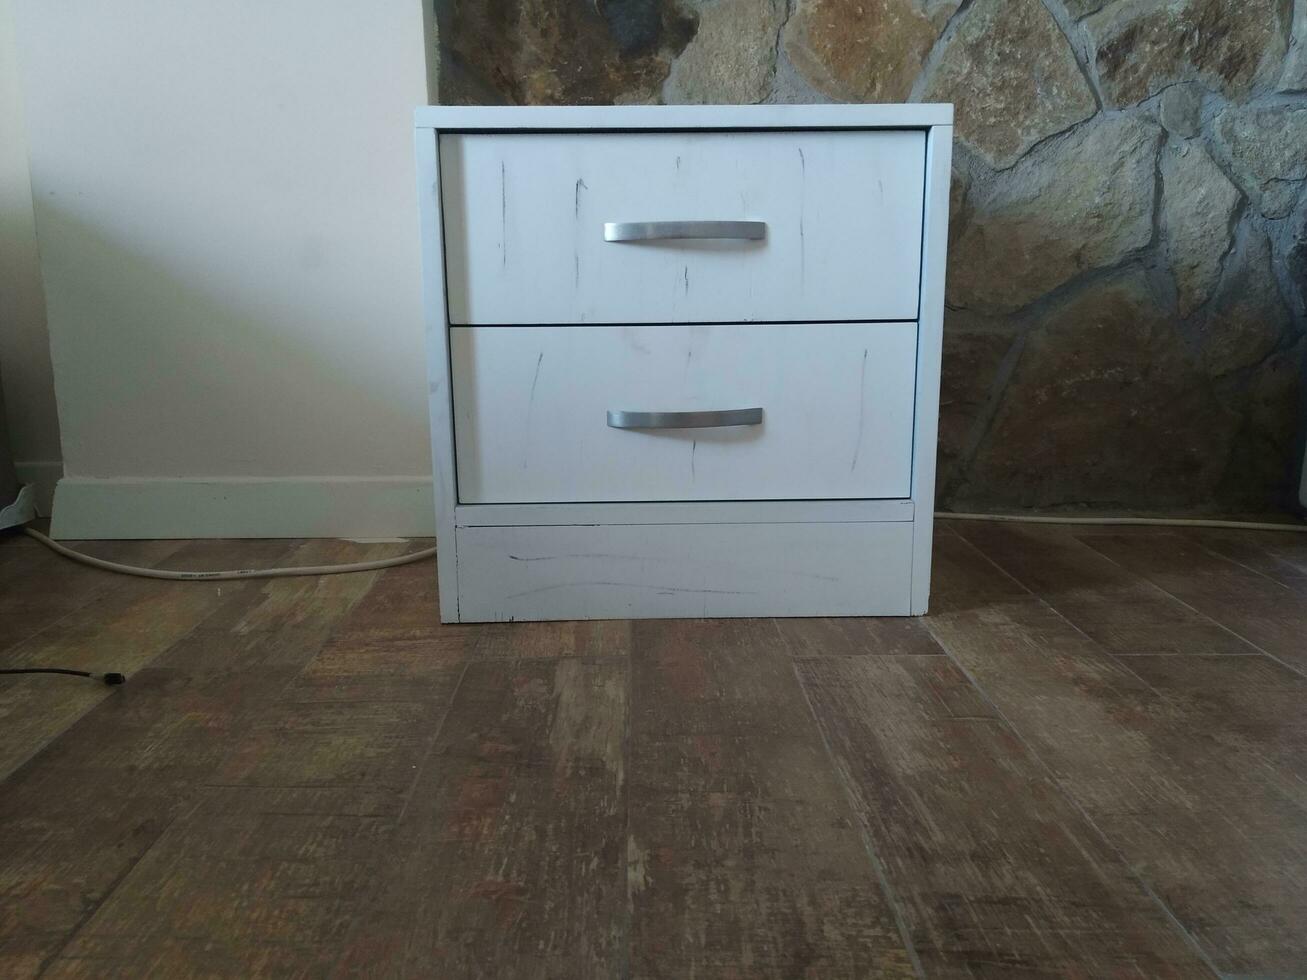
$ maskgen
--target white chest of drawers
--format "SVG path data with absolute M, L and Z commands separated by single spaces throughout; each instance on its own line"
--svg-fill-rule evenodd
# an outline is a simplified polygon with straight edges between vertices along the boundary
M 416 113 L 441 611 L 444 622 L 645 617 L 922 614 L 928 606 L 952 124 L 951 106 L 871 106 L 515 108 L 428 107 Z

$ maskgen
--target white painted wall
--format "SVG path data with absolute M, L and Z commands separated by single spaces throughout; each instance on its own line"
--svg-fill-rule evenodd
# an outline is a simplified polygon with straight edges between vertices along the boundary
M 67 537 L 242 535 L 371 535 L 427 533 L 432 527 L 412 129 L 412 108 L 427 101 L 425 0 L 234 0 L 224 3 L 166 0 L 15 0 L 35 198 L 66 471 L 55 504 L 55 533 Z
M 0 0 L 0 372 L 6 399 L 11 444 L 22 481 L 37 484 L 44 510 L 61 471 L 59 432 L 38 257 L 28 165 L 28 148 L 21 101 L 12 1 Z

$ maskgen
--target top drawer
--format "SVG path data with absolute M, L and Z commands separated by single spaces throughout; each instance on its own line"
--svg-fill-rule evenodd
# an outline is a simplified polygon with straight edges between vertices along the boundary
M 917 317 L 926 135 L 921 131 L 443 134 L 439 143 L 449 321 L 454 325 L 862 320 L 912 320 Z M 749 227 L 715 231 L 761 233 L 763 238 L 675 238 L 710 231 L 701 222 L 751 222 Z M 606 241 L 608 223 L 642 223 L 646 227 L 613 231 L 654 237 L 633 241 Z

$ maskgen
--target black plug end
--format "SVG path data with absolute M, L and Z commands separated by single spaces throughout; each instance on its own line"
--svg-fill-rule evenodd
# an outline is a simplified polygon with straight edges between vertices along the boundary
M 109 672 L 102 675 L 105 684 L 111 686 L 124 684 L 127 678 L 124 674 L 115 672 Z

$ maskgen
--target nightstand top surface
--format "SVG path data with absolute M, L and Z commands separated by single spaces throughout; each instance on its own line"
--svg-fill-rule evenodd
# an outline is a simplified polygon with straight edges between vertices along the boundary
M 761 129 L 837 129 L 908 128 L 919 129 L 952 125 L 954 112 L 952 104 L 869 104 L 861 105 L 635 106 L 426 106 L 415 109 L 415 128 L 454 131 L 612 130 Z

